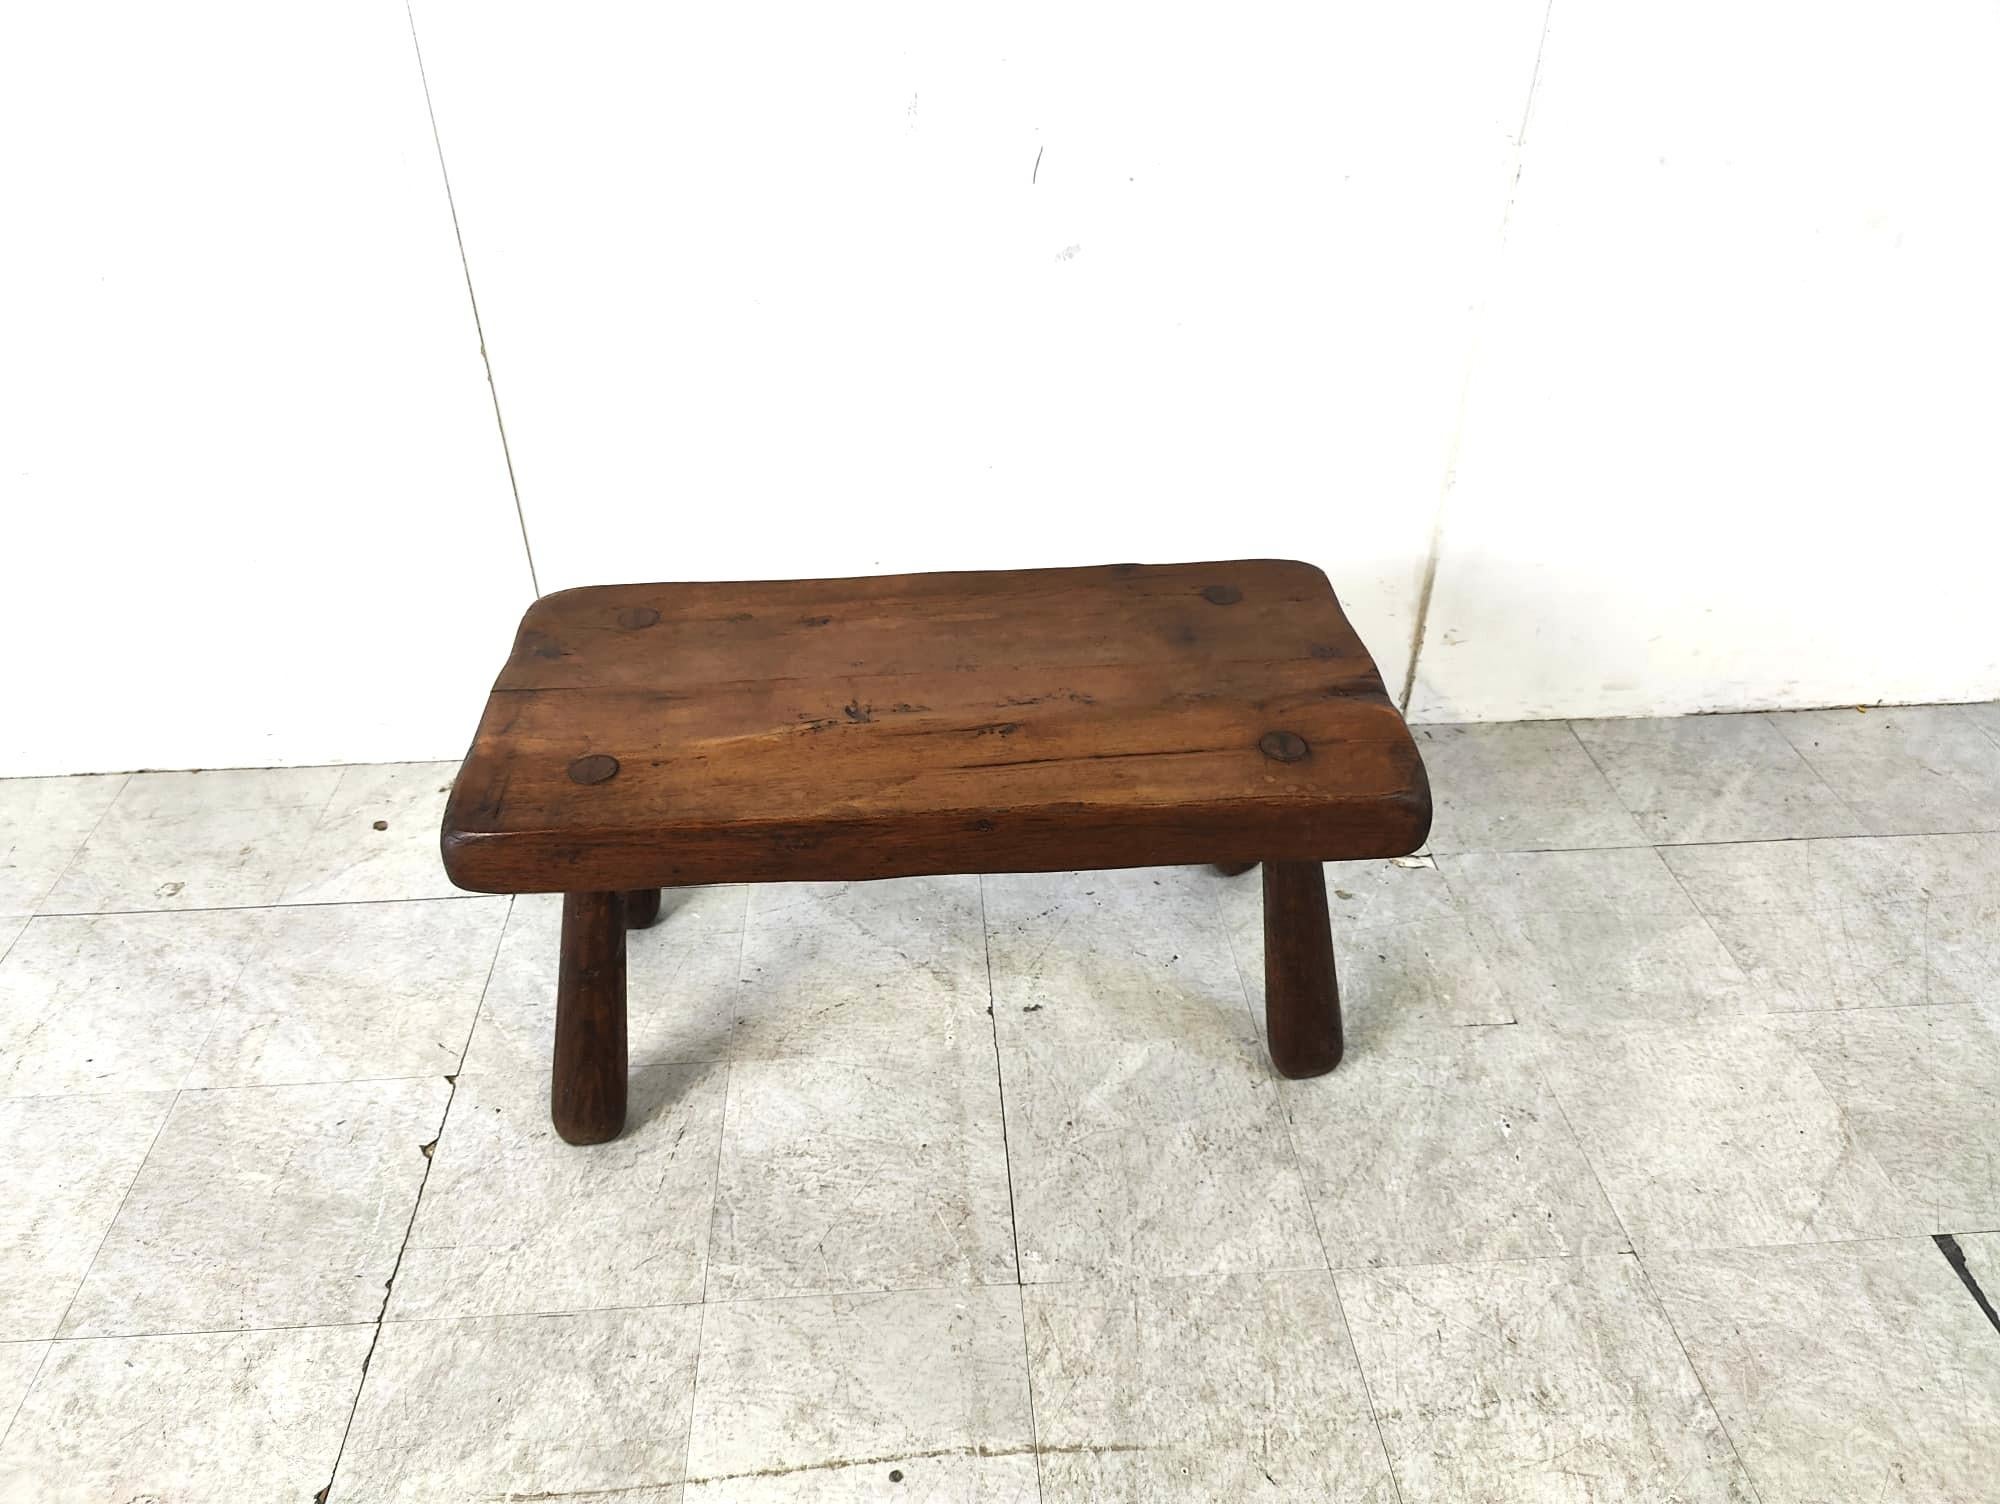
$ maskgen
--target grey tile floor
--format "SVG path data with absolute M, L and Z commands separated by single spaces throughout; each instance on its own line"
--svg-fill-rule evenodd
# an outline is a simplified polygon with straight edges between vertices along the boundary
M 558 904 L 453 894 L 433 846 L 450 767 L 437 764 L 0 781 L 0 1501 L 144 1501 L 771 1500 L 2000 1501 L 2000 1337 L 1946 1253 L 2000 1298 L 2000 714 L 1986 706 L 1419 729 L 1439 801 L 1428 857 L 1329 868 L 1350 1055 L 1330 1078 L 1280 1081 L 1262 1054 L 1258 879 L 1185 869 L 683 891 L 631 946 L 633 1112 L 627 1136 L 595 1150 L 561 1145 L 544 1114 Z

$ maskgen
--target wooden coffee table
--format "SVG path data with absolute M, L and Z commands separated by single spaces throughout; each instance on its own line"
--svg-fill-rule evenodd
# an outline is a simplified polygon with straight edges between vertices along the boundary
M 662 886 L 1208 863 L 1263 866 L 1268 1045 L 1277 1070 L 1295 1078 L 1332 1070 L 1343 1044 L 1321 862 L 1407 854 L 1425 840 L 1432 812 L 1416 746 L 1322 572 L 1304 563 L 1270 560 L 750 583 L 649 584 L 571 589 L 540 599 L 527 611 L 450 796 L 441 834 L 444 866 L 455 885 L 476 892 L 564 894 L 551 1117 L 570 1143 L 609 1141 L 623 1128 L 627 1075 L 624 931 L 654 922 Z

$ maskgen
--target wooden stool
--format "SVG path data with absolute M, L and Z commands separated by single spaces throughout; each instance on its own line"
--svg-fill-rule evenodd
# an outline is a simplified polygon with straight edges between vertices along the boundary
M 1430 824 L 1429 786 L 1415 745 L 1321 570 L 1295 561 L 1246 561 L 755 583 L 654 584 L 567 589 L 528 609 L 451 794 L 442 829 L 443 864 L 456 886 L 481 893 L 564 893 L 552 1098 L 554 1126 L 572 1144 L 609 1141 L 623 1128 L 627 1076 L 624 930 L 654 922 L 662 886 L 1213 863 L 1263 864 L 1268 1043 L 1276 1069 L 1295 1078 L 1332 1070 L 1343 1042 L 1321 862 L 1402 855 L 1422 845 Z

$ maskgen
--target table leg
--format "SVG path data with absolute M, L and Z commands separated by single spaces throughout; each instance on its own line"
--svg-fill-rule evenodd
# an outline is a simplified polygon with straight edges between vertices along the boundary
M 625 940 L 626 908 L 624 895 L 614 892 L 564 894 L 551 1095 L 551 1117 L 559 1135 L 571 1144 L 593 1144 L 613 1140 L 623 1128 L 626 1107 L 628 1062 L 627 1053 Z
M 1266 1035 L 1272 1061 L 1281 1074 L 1294 1078 L 1324 1075 L 1340 1062 L 1343 1046 L 1340 1008 L 1323 871 L 1319 862 L 1265 862 L 1263 880 L 1266 980 Z
M 628 891 L 623 894 L 625 909 L 625 925 L 628 930 L 647 929 L 656 923 L 660 915 L 662 898 L 660 888 L 648 888 Z

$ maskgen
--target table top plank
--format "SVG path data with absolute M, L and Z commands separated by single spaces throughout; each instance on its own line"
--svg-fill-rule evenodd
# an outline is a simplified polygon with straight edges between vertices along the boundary
M 1110 567 L 1016 572 L 946 573 L 835 580 L 586 587 L 545 597 L 529 614 L 496 689 L 695 686 L 730 679 L 818 678 L 848 673 L 894 674 L 937 669 L 971 672 L 1027 667 L 1317 657 L 1369 660 L 1343 615 L 1321 609 L 1332 590 L 1312 566 L 1256 561 L 1235 565 Z
M 528 612 L 456 785 L 445 821 L 445 864 L 457 884 L 482 891 L 544 891 L 703 882 L 1400 854 L 1422 843 L 1430 804 L 1416 748 L 1321 572 L 1286 560 L 905 576 L 849 580 L 593 587 L 546 597 Z

